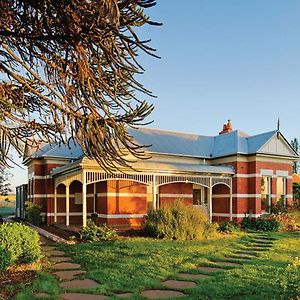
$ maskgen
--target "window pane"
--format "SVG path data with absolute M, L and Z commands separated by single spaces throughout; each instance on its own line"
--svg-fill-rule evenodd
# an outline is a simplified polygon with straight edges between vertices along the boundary
M 194 189 L 193 192 L 193 205 L 201 205 L 201 190 L 199 189 Z
M 283 186 L 284 188 L 283 179 L 285 178 L 279 177 L 277 179 L 277 195 L 283 195 L 284 193 L 284 191 Z
M 270 193 L 270 177 L 263 176 L 261 180 L 261 194 L 265 195 L 269 195 Z

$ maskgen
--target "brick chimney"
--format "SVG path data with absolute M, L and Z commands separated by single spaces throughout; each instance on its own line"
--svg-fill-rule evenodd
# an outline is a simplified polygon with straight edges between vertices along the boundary
M 219 131 L 219 135 L 230 132 L 233 130 L 232 127 L 231 121 L 229 119 L 226 125 L 225 123 L 223 126 L 223 129 L 220 133 Z

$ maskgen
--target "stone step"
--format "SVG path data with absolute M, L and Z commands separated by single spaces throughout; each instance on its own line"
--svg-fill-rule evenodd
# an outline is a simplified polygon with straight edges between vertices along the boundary
M 202 266 L 197 269 L 204 272 L 211 273 L 225 271 L 226 271 L 226 270 L 222 268 L 214 267 L 212 267 Z
M 99 287 L 100 285 L 99 283 L 93 280 L 89 279 L 81 279 L 83 280 L 78 279 L 76 280 L 68 281 L 60 283 L 59 286 L 60 288 L 69 289 L 90 289 Z
M 268 245 L 272 246 L 273 244 L 273 242 L 266 241 L 262 240 L 251 240 L 250 243 L 252 243 L 264 245 Z
M 110 297 L 102 295 L 87 294 L 79 293 L 64 293 L 66 294 L 61 294 L 59 295 L 60 299 L 65 300 L 105 300 L 110 298 Z
M 241 265 L 241 263 L 228 261 L 214 261 L 215 264 L 224 266 L 228 266 L 237 267 L 237 266 L 240 267 Z
M 145 290 L 141 292 L 141 296 L 142 296 L 148 299 L 170 299 L 183 297 L 187 296 L 183 293 L 178 291 L 166 290 Z
M 52 273 L 56 276 L 61 280 L 72 280 L 76 278 L 76 276 L 81 275 L 86 273 L 86 271 L 78 270 L 71 270 L 67 271 L 59 271 Z
M 269 249 L 265 247 L 250 246 L 249 245 L 246 249 L 246 251 L 252 251 L 259 252 L 266 251 Z
M 57 250 L 51 250 L 44 253 L 48 256 L 64 256 L 67 254 L 63 251 Z
M 50 268 L 53 270 L 65 270 L 80 269 L 80 264 L 64 262 L 60 263 L 58 263 L 54 265 L 53 264 Z
M 69 257 L 60 256 L 56 257 L 49 257 L 49 260 L 52 262 L 64 262 L 71 261 L 73 260 Z
M 233 254 L 245 254 L 251 256 L 256 256 L 260 254 L 254 251 L 242 250 L 238 250 L 240 251 L 237 251 Z
M 239 253 L 235 253 L 232 255 L 226 257 L 241 258 L 252 259 L 258 257 L 257 255 L 250 254 L 247 252 L 243 253 L 241 252 Z
M 41 247 L 42 251 L 46 251 L 44 252 L 53 250 L 57 249 L 53 246 L 44 246 L 42 245 Z
M 175 289 L 185 289 L 192 288 L 196 287 L 196 283 L 191 281 L 172 280 L 171 280 L 167 280 L 161 283 L 168 288 Z
M 206 278 L 210 277 L 209 275 L 201 274 L 184 273 L 183 273 L 179 273 L 178 276 L 179 277 L 184 279 L 193 280 L 197 280 Z

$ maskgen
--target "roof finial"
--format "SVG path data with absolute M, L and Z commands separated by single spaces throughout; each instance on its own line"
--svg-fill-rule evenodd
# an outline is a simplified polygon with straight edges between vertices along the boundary
M 280 118 L 278 116 L 277 127 L 277 131 L 280 131 Z

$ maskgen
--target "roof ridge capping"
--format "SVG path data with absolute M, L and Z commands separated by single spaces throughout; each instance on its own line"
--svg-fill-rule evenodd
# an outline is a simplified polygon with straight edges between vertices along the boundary
M 158 128 L 154 128 L 139 126 L 135 126 L 137 127 L 132 127 L 128 130 L 133 129 L 133 130 L 148 131 L 155 131 L 164 133 L 179 134 L 186 135 L 190 135 L 204 137 L 215 137 L 211 135 L 206 135 L 195 133 L 180 131 L 176 130 L 162 129 Z

